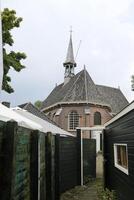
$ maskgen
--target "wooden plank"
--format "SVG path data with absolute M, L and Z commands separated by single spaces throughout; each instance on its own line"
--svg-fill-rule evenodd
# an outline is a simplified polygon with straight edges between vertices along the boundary
M 30 198 L 32 200 L 38 200 L 38 131 L 34 130 L 36 131 L 32 131 L 30 138 L 30 195 L 31 193 Z
M 40 183 L 39 184 L 39 189 L 40 193 L 39 197 L 41 197 L 38 199 L 42 200 L 46 200 L 46 167 L 45 158 L 46 160 L 45 151 L 45 135 L 44 133 L 40 133 L 39 142 L 39 151 L 38 155 L 39 153 L 38 159 L 39 157 L 38 163 L 39 161 L 39 168 L 40 166 L 39 175 L 38 173 Z
M 59 200 L 60 198 L 60 153 L 59 149 L 60 141 L 60 135 L 57 134 L 55 140 L 55 148 L 56 146 L 55 153 L 55 200 Z
M 0 170 L 1 174 L 0 179 L 0 199 L 3 200 L 7 200 L 12 199 L 13 188 L 14 180 L 14 172 L 15 164 L 14 162 L 15 158 L 14 153 L 15 155 L 15 136 L 17 127 L 17 123 L 15 122 L 7 122 L 3 130 L 3 138 L 1 150 L 1 157 Z
M 77 185 L 81 185 L 81 129 L 77 129 Z
M 51 134 L 53 133 L 48 132 L 46 138 L 46 196 L 47 200 L 54 200 L 55 198 L 55 136 Z
M 21 199 L 30 200 L 30 130 L 27 129 L 22 127 L 18 127 L 17 130 L 16 134 L 15 147 L 14 158 L 15 156 L 14 163 L 14 174 L 13 178 L 14 180 L 12 185 L 13 189 L 12 196 L 13 199 Z

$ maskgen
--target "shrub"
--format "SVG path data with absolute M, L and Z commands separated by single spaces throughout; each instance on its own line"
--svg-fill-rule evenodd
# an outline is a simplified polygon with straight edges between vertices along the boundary
M 101 200 L 117 200 L 115 191 L 114 190 L 110 191 L 110 190 L 106 188 L 107 189 L 103 189 L 103 187 L 102 186 L 98 186 L 97 191 L 98 199 Z

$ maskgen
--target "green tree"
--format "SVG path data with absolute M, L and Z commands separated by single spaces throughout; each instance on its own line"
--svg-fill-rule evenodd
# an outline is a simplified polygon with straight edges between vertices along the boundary
M 3 61 L 4 69 L 3 84 L 2 89 L 9 93 L 15 92 L 14 91 L 10 84 L 11 80 L 11 78 L 8 74 L 10 69 L 13 69 L 18 72 L 22 70 L 26 66 L 22 65 L 21 61 L 26 58 L 26 57 L 25 53 L 10 51 L 7 50 L 8 46 L 13 46 L 14 42 L 11 32 L 14 28 L 16 28 L 20 27 L 20 24 L 22 20 L 22 18 L 18 17 L 16 17 L 16 11 L 14 10 L 10 10 L 7 8 L 5 8 L 1 14 L 2 20 L 2 28 L 3 46 Z
M 39 109 L 40 109 L 42 105 L 42 101 L 38 100 L 33 104 Z

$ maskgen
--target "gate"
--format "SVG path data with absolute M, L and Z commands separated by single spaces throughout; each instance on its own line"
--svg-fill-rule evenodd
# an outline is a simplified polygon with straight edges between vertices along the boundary
M 80 128 L 82 129 L 77 129 L 77 155 L 78 153 L 77 161 L 77 165 L 78 177 L 77 175 L 78 180 L 78 184 L 81 185 L 86 184 L 90 178 L 96 178 L 96 140 L 94 139 L 87 139 L 83 138 L 82 133 L 82 131 L 80 131 L 84 128 Z
M 57 135 L 56 138 L 56 142 L 57 154 L 58 156 L 56 160 L 57 160 L 56 165 L 58 177 L 58 189 L 59 194 L 60 194 L 76 186 L 77 184 L 77 148 L 76 137 L 64 137 Z
M 83 139 L 83 183 L 86 184 L 89 180 L 91 178 L 96 178 L 96 140 L 94 139 Z

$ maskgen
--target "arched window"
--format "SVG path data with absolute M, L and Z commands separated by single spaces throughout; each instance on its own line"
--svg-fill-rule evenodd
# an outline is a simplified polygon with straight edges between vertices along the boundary
M 77 112 L 78 111 L 71 111 L 69 114 L 69 121 L 67 122 L 69 122 L 68 126 L 69 130 L 75 130 L 77 126 L 78 128 L 79 124 L 79 116 Z
M 100 112 L 95 112 L 94 115 L 94 125 L 101 125 L 101 116 Z

